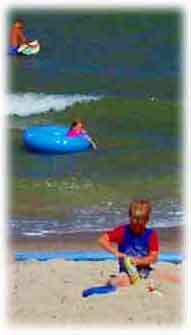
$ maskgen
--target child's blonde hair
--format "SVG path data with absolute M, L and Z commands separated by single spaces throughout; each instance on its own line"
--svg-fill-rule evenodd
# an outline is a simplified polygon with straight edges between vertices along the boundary
M 139 217 L 145 217 L 146 221 L 147 219 L 148 221 L 149 217 L 152 207 L 150 201 L 146 200 L 134 200 L 130 203 L 129 208 L 129 215 L 130 217 L 134 216 Z

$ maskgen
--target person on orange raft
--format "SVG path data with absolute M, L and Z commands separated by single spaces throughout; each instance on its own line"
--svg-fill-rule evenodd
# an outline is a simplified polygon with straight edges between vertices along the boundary
M 155 260 L 156 262 L 159 252 L 159 241 L 157 232 L 153 229 L 145 227 L 148 223 L 151 210 L 151 205 L 149 201 L 143 200 L 135 200 L 130 203 L 129 210 L 129 223 L 120 225 L 109 231 L 102 233 L 98 240 L 98 242 L 105 250 L 110 252 L 118 258 L 119 264 L 119 274 L 111 276 L 107 284 L 115 285 L 117 287 L 130 285 L 131 281 L 130 278 L 125 268 L 124 261 L 124 257 L 129 256 L 131 262 L 137 269 L 140 278 L 147 278 L 152 270 L 151 265 Z M 118 247 L 114 246 L 113 243 L 117 244 Z
M 96 144 L 95 143 L 90 136 L 89 136 L 84 128 L 83 123 L 79 120 L 74 120 L 71 125 L 67 133 L 67 136 L 71 136 L 71 137 L 75 136 L 82 135 L 89 141 L 93 149 L 96 150 L 97 148 Z
M 17 18 L 14 23 L 10 30 L 10 39 L 9 44 L 10 42 L 10 47 L 16 50 L 17 49 L 23 44 L 28 44 L 28 40 L 27 39 L 24 35 L 23 31 L 24 25 L 24 21 L 22 19 L 18 18 Z

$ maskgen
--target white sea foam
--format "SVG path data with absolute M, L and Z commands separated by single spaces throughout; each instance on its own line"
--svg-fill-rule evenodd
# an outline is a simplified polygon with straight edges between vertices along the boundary
M 98 100 L 102 98 L 101 96 L 75 94 L 71 95 L 67 94 L 55 94 L 33 93 L 22 93 L 18 94 L 8 94 L 8 102 L 7 115 L 17 115 L 23 117 L 36 114 L 44 113 L 50 110 L 54 112 L 57 111 L 64 110 L 68 107 L 73 105 L 78 102 L 78 103 L 83 102 L 88 102 Z

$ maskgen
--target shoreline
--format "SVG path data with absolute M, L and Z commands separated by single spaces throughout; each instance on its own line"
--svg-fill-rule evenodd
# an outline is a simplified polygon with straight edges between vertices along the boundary
M 9 238 L 7 243 L 8 249 L 12 252 L 20 251 L 37 250 L 49 251 L 50 250 L 102 250 L 102 248 L 98 245 L 97 240 L 101 232 L 79 232 L 77 233 L 67 233 L 59 236 L 53 235 L 47 238 L 33 238 L 29 237 L 17 238 Z M 159 235 L 160 245 L 160 251 L 183 251 L 184 245 L 184 227 L 172 227 L 170 228 L 161 228 L 157 229 Z

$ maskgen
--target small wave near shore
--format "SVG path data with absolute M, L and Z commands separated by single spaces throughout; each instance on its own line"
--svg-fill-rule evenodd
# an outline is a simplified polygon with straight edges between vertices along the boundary
M 36 93 L 28 92 L 30 93 L 25 93 L 9 94 L 8 97 L 9 105 L 7 111 L 8 115 L 15 115 L 23 117 L 45 113 L 48 111 L 52 111 L 55 112 L 63 110 L 77 103 L 88 102 L 95 101 L 100 99 L 103 97 L 91 94 L 85 95 L 77 94 L 54 94 Z

